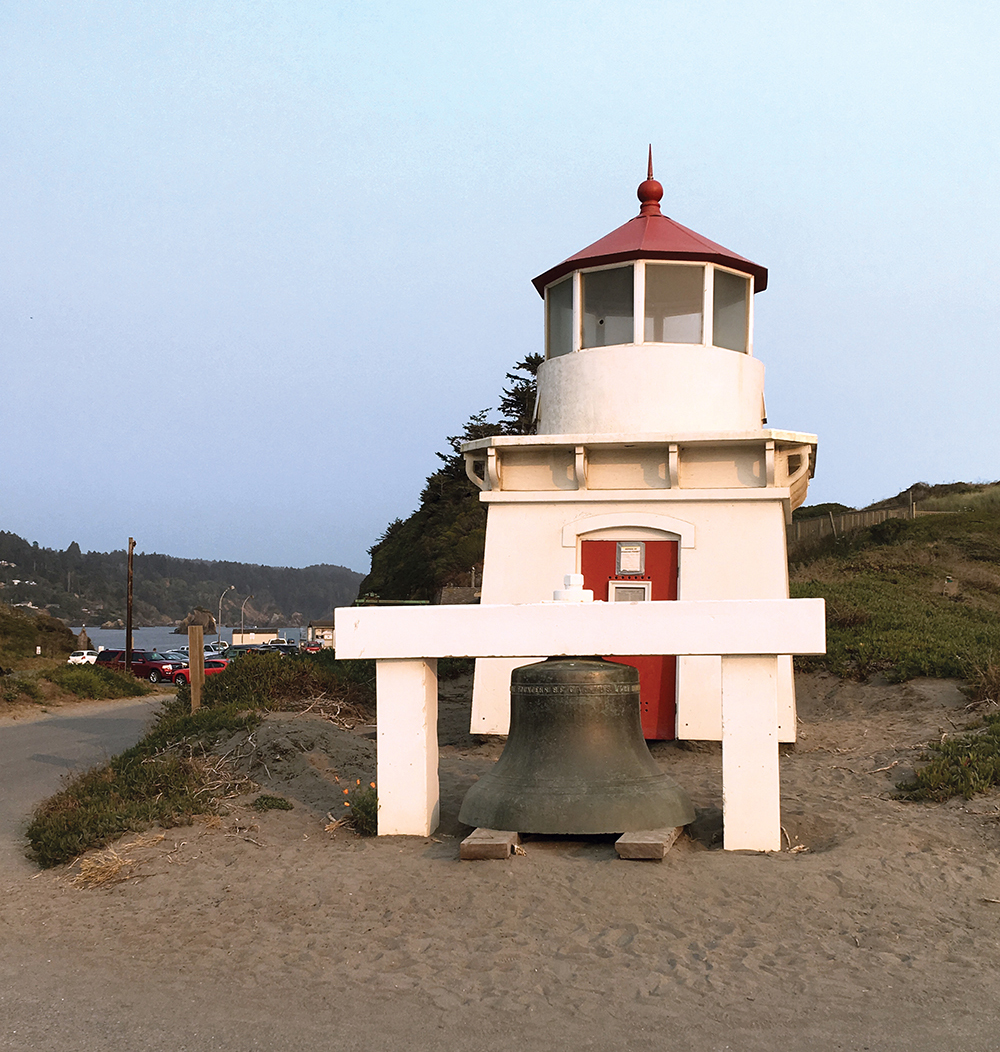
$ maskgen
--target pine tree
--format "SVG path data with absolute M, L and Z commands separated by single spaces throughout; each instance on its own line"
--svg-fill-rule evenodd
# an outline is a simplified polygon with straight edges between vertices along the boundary
M 509 383 L 500 396 L 500 420 L 491 422 L 489 409 L 479 411 L 469 418 L 460 434 L 446 438 L 450 453 L 436 453 L 443 465 L 428 477 L 420 496 L 420 507 L 405 520 L 395 519 L 368 552 L 372 558 L 372 571 L 360 586 L 360 596 L 375 594 L 387 600 L 435 600 L 445 585 L 470 583 L 474 575 L 480 580 L 485 546 L 486 508 L 478 499 L 478 491 L 466 476 L 464 458 L 460 451 L 462 443 L 494 435 L 522 435 L 534 432 L 535 376 L 543 358 L 533 353 L 516 364 L 504 377 Z

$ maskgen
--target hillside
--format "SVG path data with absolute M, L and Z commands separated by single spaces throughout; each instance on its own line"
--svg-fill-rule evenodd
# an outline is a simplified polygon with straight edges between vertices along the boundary
M 830 538 L 810 550 L 807 558 L 790 566 L 791 593 L 795 597 L 824 597 L 827 601 L 828 652 L 825 658 L 801 660 L 804 667 L 826 667 L 840 675 L 863 678 L 879 672 L 896 681 L 918 676 L 995 677 L 1000 666 L 1000 486 L 962 487 L 920 502 L 921 509 L 938 511 L 911 519 L 891 519 L 839 538 Z M 964 510 L 950 511 L 949 504 Z
M 167 625 L 183 619 L 196 605 L 217 613 L 221 594 L 231 585 L 236 586 L 224 599 L 223 622 L 239 624 L 240 604 L 252 593 L 245 610 L 247 624 L 284 625 L 328 616 L 333 606 L 350 604 L 356 596 L 363 575 L 341 566 L 322 564 L 299 569 L 222 561 L 184 559 L 142 551 L 133 555 L 133 614 L 136 625 Z M 9 532 L 0 531 L 0 599 L 11 606 L 28 603 L 70 623 L 96 624 L 125 617 L 127 557 L 124 549 L 107 553 L 83 552 L 74 541 L 64 552 L 41 547 Z

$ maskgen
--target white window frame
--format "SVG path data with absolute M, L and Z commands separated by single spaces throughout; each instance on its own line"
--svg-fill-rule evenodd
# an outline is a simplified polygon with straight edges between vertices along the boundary
M 625 346 L 645 344 L 645 317 L 646 259 L 637 259 L 593 267 L 581 268 L 572 272 L 572 302 L 573 320 L 570 353 L 601 348 L 582 348 L 582 275 L 629 266 L 633 267 L 633 338 L 631 344 L 614 344 L 602 346 Z M 683 344 L 692 347 L 714 347 L 714 287 L 716 270 L 723 271 L 745 279 L 749 284 L 746 324 L 747 328 L 747 347 L 744 353 L 751 358 L 754 353 L 754 309 L 755 279 L 753 275 L 735 268 L 697 260 L 648 260 L 655 266 L 688 266 L 697 265 L 703 267 L 702 336 L 700 343 Z M 546 360 L 549 360 L 548 335 L 548 290 L 565 279 L 561 278 L 545 287 L 545 346 Z
M 574 297 L 574 306 L 575 322 L 574 333 L 576 346 L 574 350 L 588 350 L 601 349 L 601 347 L 584 348 L 582 344 L 582 328 L 583 324 L 582 301 L 582 275 L 630 267 L 633 271 L 633 343 L 635 343 L 635 325 L 636 321 L 635 306 L 635 294 L 636 273 L 643 261 L 639 260 L 627 260 L 601 266 L 584 268 L 575 272 Z M 607 344 L 602 346 L 628 346 L 631 344 Z
M 711 281 L 706 290 L 706 311 L 711 310 L 712 342 L 707 345 L 714 346 L 714 272 L 719 271 L 729 273 L 748 280 L 748 295 L 746 321 L 746 352 L 737 351 L 732 353 L 745 353 L 748 357 L 753 357 L 753 327 L 754 281 L 754 275 L 733 268 L 714 264 L 710 264 L 713 271 Z M 722 350 L 732 350 L 729 348 L 718 348 Z
M 651 601 L 651 592 L 652 582 L 648 580 L 625 580 L 611 579 L 608 582 L 608 591 L 607 602 L 613 602 L 642 601 L 647 602 Z M 615 593 L 615 589 L 619 586 L 623 588 L 641 588 L 644 593 L 644 599 L 640 600 L 618 600 L 614 597 Z

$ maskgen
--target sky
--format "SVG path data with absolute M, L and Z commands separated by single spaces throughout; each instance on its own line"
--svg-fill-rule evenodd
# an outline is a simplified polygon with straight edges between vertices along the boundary
M 496 406 L 507 369 L 542 346 L 542 303 L 529 280 L 634 216 L 650 142 L 667 216 L 769 268 L 769 287 L 755 298 L 755 354 L 765 362 L 769 426 L 819 434 L 818 465 L 807 500 L 862 506 L 916 483 L 1000 479 L 998 274 L 1000 270 L 1000 5 L 978 2 L 757 0 L 519 2 L 339 0 L 19 0 L 0 9 L 0 391 L 0 527 L 54 549 L 118 550 L 135 536 L 138 551 L 289 566 L 334 563 L 367 572 L 368 550 L 390 521 L 413 511 L 436 454 L 475 411 Z

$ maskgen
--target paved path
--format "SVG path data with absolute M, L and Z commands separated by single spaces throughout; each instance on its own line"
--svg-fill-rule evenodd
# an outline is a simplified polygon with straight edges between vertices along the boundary
M 65 775 L 91 767 L 135 744 L 142 736 L 164 695 L 157 695 L 139 700 L 129 699 L 63 706 L 53 712 L 14 719 L 0 719 L 0 873 L 34 872 L 35 868 L 24 856 L 23 832 L 33 807 L 60 788 Z

